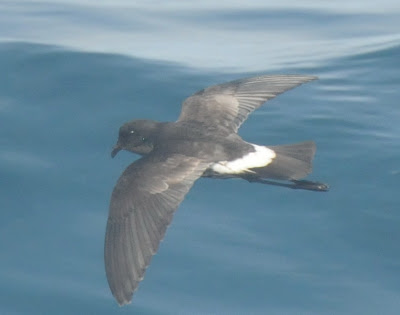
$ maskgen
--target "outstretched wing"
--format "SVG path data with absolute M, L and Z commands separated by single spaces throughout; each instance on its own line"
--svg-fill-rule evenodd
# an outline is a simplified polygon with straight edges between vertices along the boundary
M 196 179 L 200 177 L 209 164 L 197 159 L 180 155 L 174 155 L 166 157 L 150 154 L 131 164 L 120 177 L 113 191 L 111 198 L 109 216 L 106 231 L 104 256 L 106 273 L 110 288 L 114 296 L 120 305 L 129 303 L 135 290 L 142 279 L 152 257 L 156 252 L 160 242 L 163 238 L 167 227 L 171 222 L 173 214 Z
M 250 113 L 267 101 L 284 92 L 306 82 L 317 79 L 315 76 L 297 75 L 266 75 L 255 77 L 237 80 L 222 84 L 212 86 L 197 92 L 185 100 L 182 107 L 182 111 L 178 121 L 187 121 L 192 120 L 201 122 L 210 127 L 217 128 L 224 132 L 228 133 L 237 132 L 240 126 L 247 118 Z

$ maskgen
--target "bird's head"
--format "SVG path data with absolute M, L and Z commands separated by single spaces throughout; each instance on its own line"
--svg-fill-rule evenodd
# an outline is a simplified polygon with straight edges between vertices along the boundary
M 146 155 L 152 151 L 154 147 L 152 139 L 153 139 L 152 135 L 157 128 L 158 123 L 153 121 L 147 120 L 135 120 L 126 123 L 120 127 L 118 140 L 111 153 L 112 158 L 121 150 L 125 150 L 142 155 Z

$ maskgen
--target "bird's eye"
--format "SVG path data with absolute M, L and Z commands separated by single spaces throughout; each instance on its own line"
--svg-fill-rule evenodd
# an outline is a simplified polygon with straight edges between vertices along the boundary
M 131 129 L 130 134 L 134 134 L 135 132 L 136 131 L 132 130 Z

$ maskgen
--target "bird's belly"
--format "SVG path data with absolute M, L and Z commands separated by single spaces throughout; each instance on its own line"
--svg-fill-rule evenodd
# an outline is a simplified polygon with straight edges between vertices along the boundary
M 255 168 L 265 167 L 269 165 L 273 160 L 276 156 L 276 153 L 272 150 L 264 146 L 253 145 L 255 151 L 248 153 L 240 158 L 234 160 L 228 161 L 220 161 L 213 164 L 206 170 L 203 176 L 210 177 L 222 177 L 226 178 L 231 177 L 235 177 L 238 175 L 246 173 L 255 173 L 251 170 Z

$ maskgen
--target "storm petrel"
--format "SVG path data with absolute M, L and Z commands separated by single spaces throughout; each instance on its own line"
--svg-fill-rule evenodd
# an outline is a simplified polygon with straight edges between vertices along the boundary
M 328 185 L 301 179 L 311 172 L 313 158 L 316 148 L 313 141 L 277 146 L 256 145 L 245 141 L 236 133 L 250 113 L 275 96 L 299 85 L 317 79 L 313 76 L 299 75 L 263 75 L 212 86 L 202 90 L 187 98 L 183 103 L 181 114 L 176 122 L 161 122 L 146 120 L 136 120 L 125 123 L 120 127 L 118 141 L 111 153 L 112 158 L 121 150 L 126 150 L 143 156 L 129 165 L 117 182 L 112 193 L 105 239 L 105 266 L 108 282 L 112 293 L 120 305 L 129 303 L 153 256 L 156 252 L 175 211 L 198 177 L 223 178 L 241 178 L 249 181 L 300 189 L 319 191 L 328 191 Z

